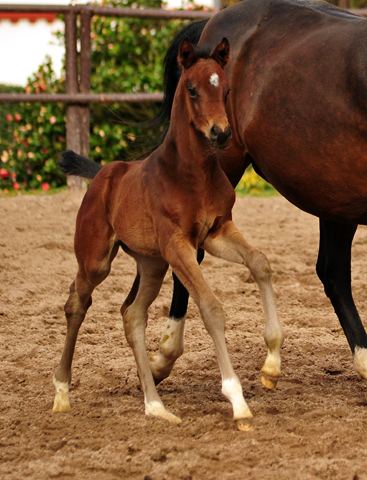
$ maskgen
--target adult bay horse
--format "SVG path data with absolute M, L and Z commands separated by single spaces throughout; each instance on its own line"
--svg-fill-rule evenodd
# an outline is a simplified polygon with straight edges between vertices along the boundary
M 218 13 L 208 21 L 201 21 L 190 25 L 180 33 L 172 43 L 166 55 L 165 82 L 165 101 L 162 112 L 169 117 L 172 99 L 180 72 L 175 59 L 177 44 L 181 38 L 188 37 L 202 48 L 212 49 L 224 35 L 231 44 L 231 58 L 225 69 L 231 90 L 226 109 L 233 133 L 232 145 L 221 154 L 220 162 L 233 187 L 238 183 L 246 167 L 250 164 L 286 198 L 301 209 L 320 218 L 320 240 L 317 272 L 339 319 L 354 357 L 355 368 L 362 377 L 367 379 L 367 336 L 354 303 L 351 288 L 351 245 L 358 224 L 367 224 L 367 20 L 318 0 L 245 0 Z M 175 344 L 182 344 L 182 338 L 172 339 L 170 350 L 163 342 L 155 356 L 155 362 L 160 368 L 153 366 L 156 382 L 166 378 L 176 358 Z M 188 296 L 179 281 L 175 278 L 174 296 L 166 329 L 184 321 Z M 183 330 L 176 327 L 181 336 Z
M 269 264 L 264 254 L 249 246 L 232 222 L 231 212 L 235 199 L 234 190 L 219 164 L 217 151 L 226 147 L 232 135 L 225 109 L 229 88 L 223 69 L 229 60 L 229 42 L 224 37 L 210 53 L 206 48 L 195 49 L 187 39 L 179 45 L 177 60 L 182 72 L 173 103 L 170 126 L 163 143 L 142 162 L 114 162 L 100 170 L 95 163 L 70 151 L 64 153 L 61 165 L 65 173 L 95 178 L 85 196 L 77 216 L 75 239 L 75 250 L 79 269 L 66 304 L 67 332 L 62 358 L 54 376 L 55 396 L 53 412 L 64 412 L 70 409 L 68 393 L 71 377 L 71 364 L 79 328 L 91 303 L 93 289 L 108 276 L 112 262 L 120 246 L 137 261 L 137 275 L 133 286 L 121 309 L 126 337 L 134 353 L 144 396 L 146 413 L 166 419 L 173 423 L 180 423 L 181 419 L 166 410 L 157 392 L 145 345 L 145 329 L 147 321 L 147 309 L 157 296 L 169 265 L 197 304 L 206 327 L 213 340 L 222 378 L 222 392 L 232 404 L 234 419 L 241 430 L 251 429 L 252 415 L 244 399 L 240 382 L 232 367 L 227 350 L 224 335 L 225 319 L 222 307 L 204 279 L 196 259 L 198 247 L 216 256 L 248 266 L 258 284 L 263 304 L 266 324 L 265 337 L 269 352 L 263 368 L 264 382 L 273 385 L 280 374 L 280 352 L 283 336 L 276 312 Z M 168 344 L 171 336 L 178 339 L 177 330 L 166 331 Z

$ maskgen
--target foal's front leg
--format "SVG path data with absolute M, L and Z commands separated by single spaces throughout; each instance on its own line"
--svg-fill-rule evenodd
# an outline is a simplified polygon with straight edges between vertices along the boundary
M 277 316 L 275 301 L 272 285 L 271 276 L 271 269 L 268 261 L 265 255 L 260 251 L 250 246 L 239 232 L 233 222 L 229 220 L 222 228 L 206 238 L 204 245 L 204 249 L 209 253 L 217 257 L 233 262 L 246 265 L 249 269 L 258 285 L 262 301 L 265 317 L 265 334 L 264 336 L 268 351 L 266 360 L 261 370 L 262 374 L 261 381 L 266 388 L 271 389 L 275 388 L 281 373 L 281 364 L 280 351 L 284 338 L 283 332 Z
M 165 258 L 170 264 L 174 272 L 185 287 L 199 308 L 204 324 L 213 341 L 220 369 L 222 381 L 222 392 L 232 404 L 233 410 L 233 416 L 239 430 L 252 430 L 252 421 L 253 417 L 249 408 L 243 396 L 242 388 L 239 380 L 233 369 L 227 349 L 225 338 L 225 315 L 220 302 L 215 296 L 206 282 L 196 260 L 196 252 L 192 246 L 184 240 L 178 242 L 173 240 L 169 240 L 164 249 L 164 254 Z

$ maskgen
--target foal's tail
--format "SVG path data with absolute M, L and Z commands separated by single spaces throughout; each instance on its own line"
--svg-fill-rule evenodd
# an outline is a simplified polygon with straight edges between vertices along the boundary
M 65 175 L 75 176 L 79 176 L 84 178 L 93 179 L 101 169 L 102 167 L 95 162 L 85 157 L 78 154 L 71 150 L 68 150 L 62 153 L 62 159 L 58 163 L 61 170 Z

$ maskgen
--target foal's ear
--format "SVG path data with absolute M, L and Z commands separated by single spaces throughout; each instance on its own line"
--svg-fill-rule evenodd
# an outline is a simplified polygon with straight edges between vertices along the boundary
M 181 42 L 177 59 L 179 65 L 186 69 L 193 65 L 196 61 L 197 60 L 197 56 L 195 50 L 193 46 L 188 39 L 186 39 Z
M 227 38 L 223 38 L 222 40 L 216 48 L 214 52 L 211 56 L 223 69 L 228 62 L 230 57 L 230 46 L 228 41 Z

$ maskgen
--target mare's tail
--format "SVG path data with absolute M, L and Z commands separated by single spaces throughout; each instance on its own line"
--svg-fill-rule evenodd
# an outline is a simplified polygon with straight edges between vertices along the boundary
M 68 150 L 62 153 L 62 159 L 58 163 L 61 170 L 65 175 L 78 176 L 89 179 L 93 179 L 101 169 L 102 167 L 95 162 L 89 159 L 78 154 L 71 150 Z

